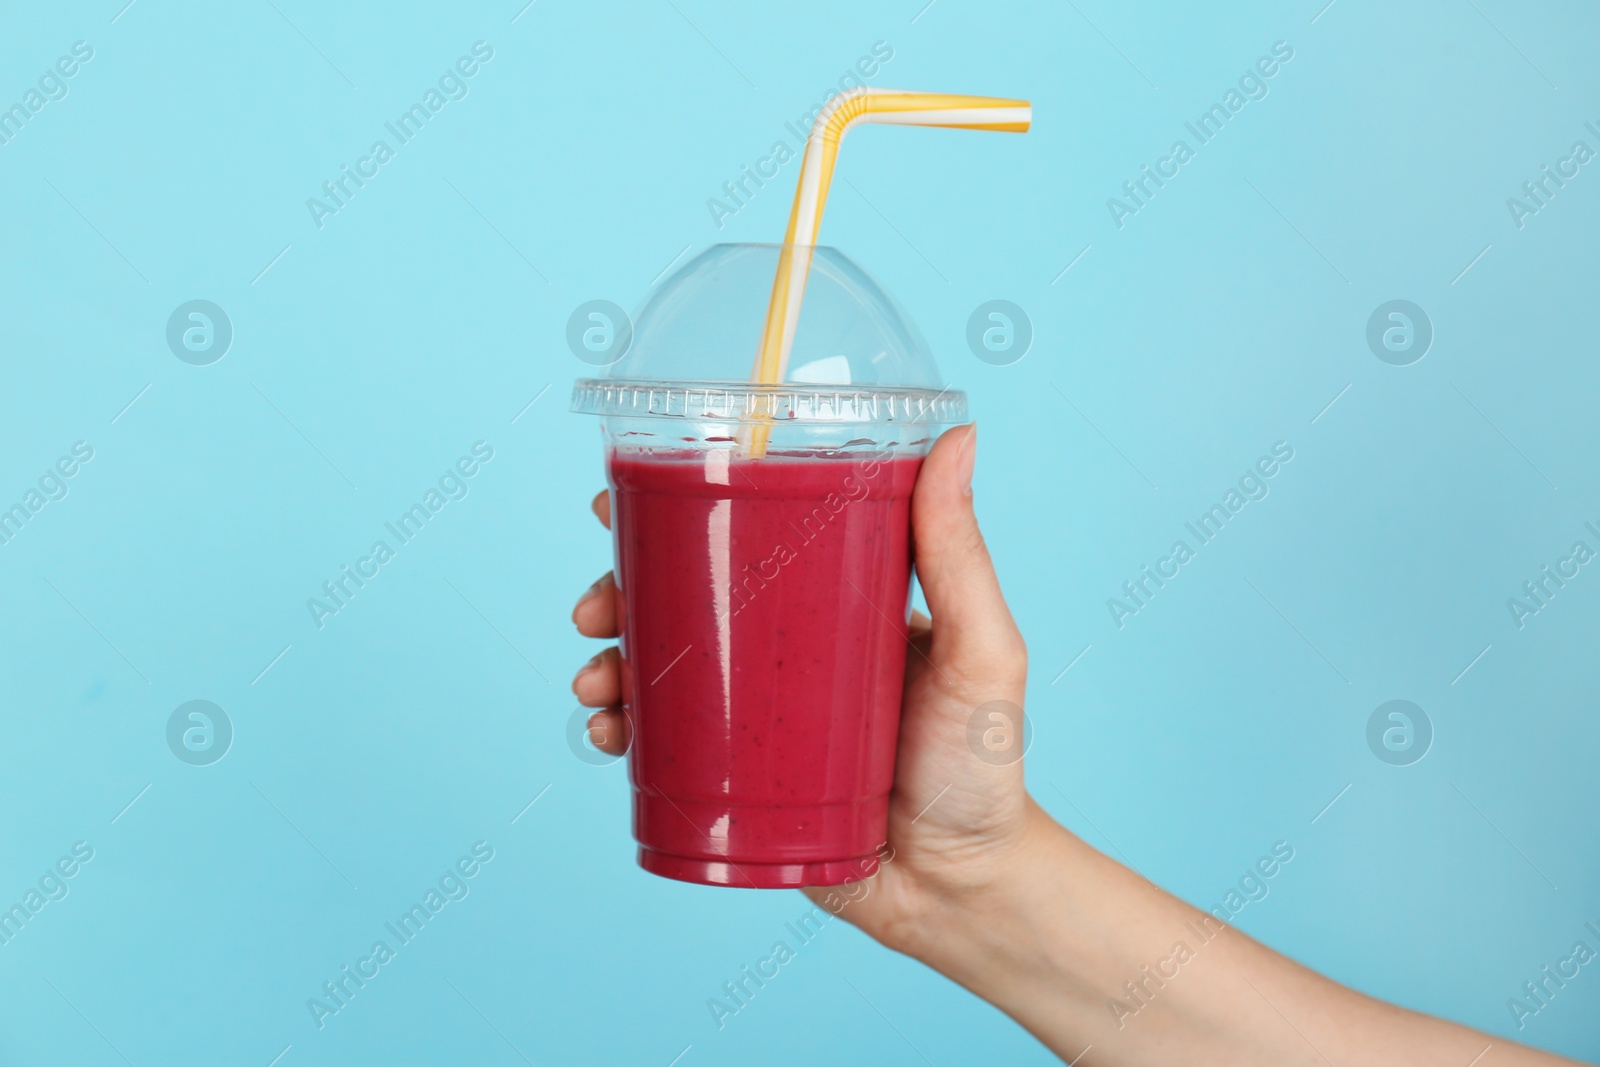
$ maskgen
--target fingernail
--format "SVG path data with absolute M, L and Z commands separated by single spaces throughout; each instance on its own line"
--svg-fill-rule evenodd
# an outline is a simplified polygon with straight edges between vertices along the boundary
M 597 595 L 605 583 L 605 576 L 594 582 L 578 599 L 572 612 L 572 621 L 576 623 L 578 613 L 586 603 Z
M 972 481 L 974 473 L 977 436 L 977 425 L 974 421 L 963 441 L 958 459 L 961 482 L 963 490 L 968 496 L 972 494 Z
M 597 668 L 601 661 L 604 653 L 600 653 L 591 658 L 575 674 L 571 686 L 575 693 L 580 683 L 593 671 Z

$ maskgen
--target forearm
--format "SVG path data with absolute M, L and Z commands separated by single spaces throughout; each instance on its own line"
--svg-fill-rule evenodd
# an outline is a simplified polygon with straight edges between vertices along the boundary
M 1242 1064 L 1272 1065 L 1349 1063 L 1464 1066 L 1491 1046 L 1474 1067 L 1568 1062 L 1365 997 L 1325 979 L 1163 891 L 1084 844 L 1030 803 L 1028 840 L 993 891 L 938 903 L 909 953 L 1003 1009 L 1065 1060 L 1091 1065 Z

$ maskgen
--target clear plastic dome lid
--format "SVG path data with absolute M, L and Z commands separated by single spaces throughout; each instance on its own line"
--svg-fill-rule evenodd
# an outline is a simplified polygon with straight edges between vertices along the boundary
M 810 271 L 784 378 L 778 385 L 751 381 L 782 252 L 781 245 L 718 244 L 695 257 L 651 290 L 633 322 L 631 341 L 605 377 L 576 382 L 571 410 L 595 415 L 712 418 L 722 421 L 908 422 L 947 425 L 966 420 L 966 395 L 947 387 L 920 332 L 888 293 L 857 264 L 837 249 L 821 245 L 810 250 Z

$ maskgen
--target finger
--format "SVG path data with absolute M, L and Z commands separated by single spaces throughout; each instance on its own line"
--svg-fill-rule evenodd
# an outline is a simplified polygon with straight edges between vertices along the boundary
M 610 502 L 609 491 L 601 490 L 591 502 L 591 508 L 603 526 L 610 530 L 611 525 Z
M 580 634 L 590 637 L 611 638 L 619 636 L 616 587 L 613 572 L 608 572 L 582 595 L 573 610 L 572 619 Z
M 970 424 L 944 432 L 923 463 L 914 492 L 912 508 L 914 551 L 918 576 L 934 621 L 933 647 L 935 660 L 970 681 L 1021 687 L 1026 671 L 1026 647 L 1007 605 L 977 521 L 971 487 L 976 448 L 976 425 Z
M 594 712 L 588 721 L 589 741 L 600 751 L 616 756 L 624 755 L 631 743 L 631 724 L 624 710 L 618 706 Z
M 572 683 L 572 689 L 581 706 L 592 708 L 605 708 L 619 703 L 622 697 L 622 684 L 620 654 L 615 646 L 604 650 L 595 656 L 579 670 Z
M 932 620 L 919 610 L 913 608 L 908 625 L 909 635 L 913 638 L 930 632 L 932 628 Z

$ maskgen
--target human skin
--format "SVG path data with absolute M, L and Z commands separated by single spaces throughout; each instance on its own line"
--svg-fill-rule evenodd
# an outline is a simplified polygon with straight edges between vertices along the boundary
M 1199 946 L 1191 930 L 1217 921 L 1095 850 L 1053 820 L 1027 793 L 1021 760 L 1001 766 L 977 758 L 967 743 L 972 709 L 996 699 L 1024 706 L 1027 665 L 1026 646 L 1007 606 L 976 520 L 971 484 L 976 454 L 976 426 L 951 429 L 935 444 L 920 472 L 911 506 L 916 571 L 933 618 L 914 615 L 888 833 L 893 859 L 853 893 L 841 914 L 885 946 L 917 959 L 1003 1010 L 1065 1061 L 1086 1067 L 1184 1064 L 1277 1067 L 1344 1064 L 1464 1067 L 1571 1064 L 1568 1060 L 1382 1002 L 1343 987 L 1227 926 L 1208 941 L 1133 1012 L 1115 1013 L 1107 1004 L 1115 997 L 1132 1009 L 1125 985 L 1171 954 L 1176 941 Z M 612 646 L 583 666 L 572 685 L 582 705 L 598 709 L 589 722 L 594 744 L 619 755 L 629 743 L 619 652 Z M 610 639 L 619 633 L 616 582 L 607 574 L 578 601 L 572 619 L 585 636 Z M 609 527 L 609 501 L 604 491 L 594 501 L 595 514 Z M 820 903 L 830 891 L 816 887 L 806 893 Z

